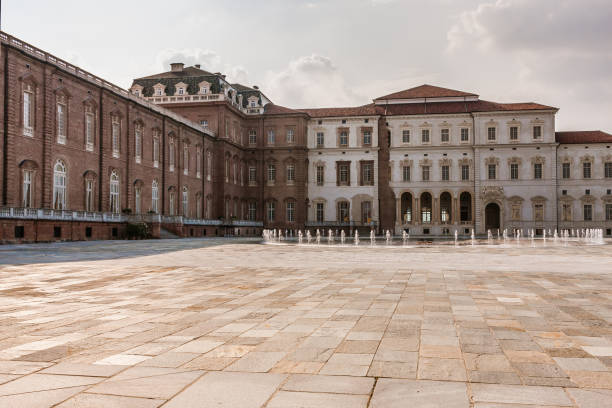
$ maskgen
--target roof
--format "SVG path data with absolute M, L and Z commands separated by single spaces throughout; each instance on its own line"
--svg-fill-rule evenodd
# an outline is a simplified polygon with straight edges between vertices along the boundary
M 431 98 L 454 97 L 467 97 L 469 96 L 473 97 L 478 95 L 461 91 L 445 88 L 425 84 L 420 86 L 397 92 L 374 99 L 374 100 L 401 99 L 412 99 Z
M 390 116 L 413 115 L 438 114 L 452 114 L 467 113 L 490 112 L 519 111 L 542 110 L 557 110 L 557 108 L 532 102 L 526 103 L 499 103 L 481 100 L 476 101 L 456 102 L 440 102 L 407 104 L 401 104 L 379 105 L 379 109 L 386 115 Z
M 298 110 L 296 110 L 292 109 L 271 103 L 267 103 L 264 108 L 264 112 L 266 115 L 289 114 L 302 114 L 306 113 Z
M 299 109 L 299 111 L 306 113 L 310 116 L 314 118 L 325 117 L 333 117 L 356 116 L 370 116 L 379 115 L 380 113 L 376 105 L 372 104 L 355 107 L 324 108 Z
M 157 74 L 147 76 L 134 79 L 136 80 L 149 79 L 172 78 L 196 77 L 201 76 L 212 76 L 216 75 L 216 74 L 203 70 L 194 66 L 189 67 L 185 67 L 180 71 L 169 71 Z
M 563 131 L 555 133 L 556 139 L 557 142 L 563 144 L 570 144 L 593 143 L 612 143 L 612 134 L 611 134 L 598 130 L 594 131 Z

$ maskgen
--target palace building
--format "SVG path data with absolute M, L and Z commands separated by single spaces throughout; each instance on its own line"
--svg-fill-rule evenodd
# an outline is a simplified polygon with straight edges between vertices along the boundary
M 258 87 L 232 83 L 221 73 L 211 73 L 197 65 L 171 64 L 170 71 L 135 79 L 129 92 L 5 33 L 0 33 L 1 136 L 0 141 L 0 241 L 7 242 L 122 238 L 132 224 L 147 224 L 153 236 L 187 236 L 260 235 L 263 228 L 344 230 L 409 232 L 413 236 L 469 235 L 473 228 L 478 235 L 503 229 L 532 229 L 603 228 L 606 235 L 612 234 L 612 135 L 599 131 L 556 132 L 555 124 L 557 108 L 536 103 L 499 103 L 482 100 L 477 94 L 424 85 L 376 98 L 365 106 L 309 109 L 276 106 Z

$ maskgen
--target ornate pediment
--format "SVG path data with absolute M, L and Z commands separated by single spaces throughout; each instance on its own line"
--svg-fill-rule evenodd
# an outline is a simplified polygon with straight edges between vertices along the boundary
M 484 186 L 481 190 L 480 195 L 482 199 L 502 199 L 505 197 L 504 192 L 504 190 L 502 186 Z

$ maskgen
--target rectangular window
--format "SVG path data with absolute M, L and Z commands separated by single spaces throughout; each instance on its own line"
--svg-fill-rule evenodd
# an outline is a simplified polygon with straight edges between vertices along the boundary
M 496 166 L 495 164 L 492 164 L 488 165 L 488 179 L 491 180 L 495 180 L 496 178 Z
M 342 201 L 338 203 L 338 221 L 341 222 L 348 222 L 350 221 L 349 210 L 349 203 L 346 201 Z
M 461 142 L 468 142 L 469 140 L 469 128 L 461 128 Z
M 605 213 L 606 221 L 612 221 L 612 204 L 606 204 L 605 207 Z
M 590 204 L 584 204 L 583 209 L 583 215 L 584 221 L 592 221 L 592 205 Z
M 369 162 L 362 162 L 361 165 L 361 185 L 374 185 L 373 174 L 373 163 Z
M 371 145 L 372 141 L 371 131 L 367 130 L 366 129 L 363 133 L 363 145 Z
M 319 186 L 323 186 L 324 184 L 324 166 L 318 165 L 320 166 L 316 166 L 316 184 Z
M 450 177 L 450 169 L 448 165 L 445 165 L 441 167 L 441 171 L 442 181 L 449 181 Z
M 421 133 L 422 135 L 422 143 L 429 143 L 430 141 L 430 130 L 428 129 L 422 129 Z
M 542 174 L 543 170 L 542 165 L 541 163 L 535 163 L 534 166 L 534 179 L 542 179 Z
M 516 141 L 517 139 L 518 141 L 518 128 L 517 126 L 514 126 L 510 127 L 510 140 Z
M 273 222 L 275 218 L 275 202 L 271 202 L 273 201 L 267 203 L 267 218 L 269 222 Z
M 295 180 L 295 165 L 291 164 L 287 165 L 287 182 L 289 183 L 293 183 Z
M 138 125 L 135 130 L 135 159 L 136 163 L 140 163 L 141 161 L 141 154 L 142 142 L 141 144 L 142 138 L 142 131 Z
M 270 129 L 267 134 L 267 141 L 268 145 L 274 145 L 275 143 L 275 134 L 274 130 Z
M 411 170 L 410 166 L 403 166 L 402 169 L 402 180 L 405 182 L 409 182 L 411 177 Z
M 27 91 L 23 93 L 23 120 L 24 136 L 33 136 L 33 114 L 32 116 L 33 108 L 33 94 Z
M 248 178 L 249 184 L 250 185 L 256 184 L 256 167 L 252 166 L 250 167 L 249 168 L 249 174 Z
M 324 220 L 324 203 L 319 203 L 316 203 L 316 221 L 319 222 L 323 222 Z
M 95 210 L 93 210 L 94 206 L 94 201 L 93 197 L 94 191 L 94 187 L 93 183 L 94 183 L 92 179 L 87 179 L 86 182 L 85 206 L 86 211 L 91 212 Z
M 489 127 L 487 130 L 487 140 L 490 141 L 495 141 L 496 139 L 496 128 L 494 127 Z
M 470 178 L 470 169 L 469 165 L 463 165 L 461 166 L 462 176 L 462 180 L 465 181 L 469 180 Z
M 584 162 L 583 165 L 583 178 L 588 179 L 592 178 L 591 177 L 591 163 L 589 162 Z
M 542 135 L 542 127 L 540 126 L 534 126 L 533 129 L 533 139 L 541 139 Z
M 410 143 L 410 130 L 403 130 L 402 133 L 402 143 Z
M 202 153 L 200 148 L 199 147 L 196 151 L 196 176 L 197 178 L 201 178 L 202 160 Z
M 295 133 L 294 129 L 287 129 L 286 139 L 287 143 L 289 143 L 290 144 L 295 142 Z
M 544 219 L 544 205 L 540 203 L 534 205 L 534 211 L 535 221 L 543 221 Z
M 29 170 L 25 170 L 23 173 L 23 178 L 22 205 L 24 208 L 28 208 L 32 207 L 32 176 L 33 172 Z
M 57 104 L 57 131 L 58 143 L 64 144 L 66 140 L 66 106 L 63 104 Z
M 348 146 L 348 132 L 346 131 L 342 131 L 340 132 L 339 141 L 339 145 L 344 147 L 347 146 Z
M 371 222 L 372 214 L 371 215 L 372 206 L 370 201 L 365 201 L 361 203 L 362 221 L 362 223 L 367 224 L 365 223 L 369 224 Z
M 274 164 L 270 164 L 269 166 L 268 164 L 268 183 L 272 183 L 272 185 L 275 181 L 276 175 L 276 169 Z
M 291 222 L 289 223 L 295 222 L 295 202 L 287 202 L 286 211 L 287 212 L 286 216 L 287 222 Z
M 120 139 L 119 133 L 120 131 L 118 122 L 114 122 L 112 123 L 111 132 L 111 140 L 113 157 L 118 157 L 119 155 L 119 137 Z
M 340 164 L 339 167 L 339 176 L 338 184 L 341 185 L 348 185 L 350 184 L 350 180 L 349 165 L 347 164 Z
M 604 177 L 607 178 L 612 178 L 612 162 L 606 162 L 604 165 Z
M 159 165 L 159 140 L 158 138 L 154 138 L 153 141 L 153 165 L 156 169 Z
M 252 221 L 256 221 L 256 203 L 254 202 L 249 202 L 248 205 L 248 220 Z
M 570 163 L 563 163 L 562 166 L 562 178 L 565 179 L 569 179 L 570 177 Z
M 171 172 L 174 171 L 175 161 L 175 155 L 174 142 L 171 138 L 169 145 L 169 154 L 168 152 L 169 160 L 169 169 Z M 226 165 L 226 183 L 227 181 L 227 174 L 229 171 L 229 169 Z
M 88 112 L 85 116 L 85 132 L 86 150 L 91 151 L 93 150 L 94 138 L 94 115 Z
M 422 169 L 422 181 L 429 181 L 430 177 L 430 167 L 428 166 L 423 166 Z
M 324 145 L 324 133 L 322 132 L 317 132 L 316 137 L 316 146 L 319 147 L 323 147 Z
M 517 180 L 519 177 L 519 168 L 517 163 L 511 163 L 510 168 L 511 179 L 513 180 Z
M 188 175 L 189 163 L 189 152 L 188 147 L 186 144 L 183 148 L 183 169 L 184 175 Z
M 448 129 L 441 129 L 441 141 L 442 143 L 446 143 L 450 141 L 450 130 Z
M 572 208 L 571 204 L 563 204 L 562 207 L 562 221 L 571 221 L 572 219 Z
M 249 144 L 252 145 L 256 145 L 257 141 L 257 135 L 256 130 L 251 129 L 253 130 L 249 130 Z
M 200 125 L 205 128 L 209 127 L 208 126 L 208 120 L 200 120 Z

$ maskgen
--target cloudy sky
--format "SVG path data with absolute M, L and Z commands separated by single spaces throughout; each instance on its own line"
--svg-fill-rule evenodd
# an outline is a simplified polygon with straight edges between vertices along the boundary
M 129 87 L 133 78 L 164 71 L 170 61 L 201 64 L 207 70 L 225 72 L 230 80 L 260 87 L 275 103 L 291 107 L 345 106 L 368 103 L 377 96 L 427 83 L 478 93 L 484 99 L 502 102 L 534 101 L 559 107 L 557 126 L 558 130 L 599 129 L 612 131 L 612 0 L 227 0 L 130 1 L 34 0 L 4 0 L 2 4 L 2 30 L 18 37 L 123 87 Z

